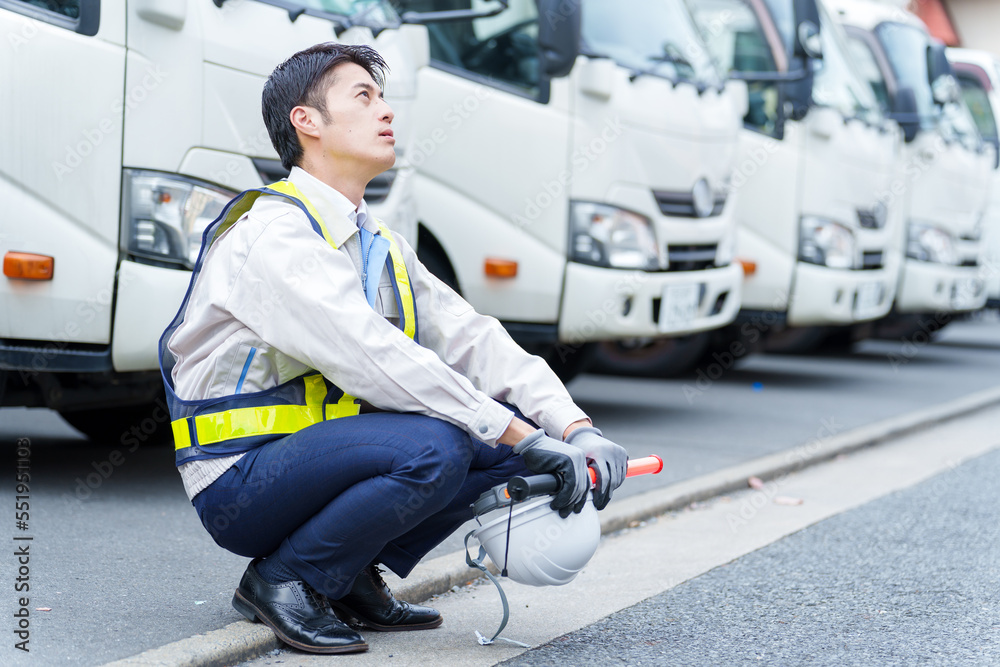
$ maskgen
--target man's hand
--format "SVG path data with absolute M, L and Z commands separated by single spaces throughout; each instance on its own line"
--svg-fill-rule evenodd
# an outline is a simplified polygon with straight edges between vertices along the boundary
M 586 459 L 583 452 L 578 448 L 546 436 L 544 430 L 538 429 L 525 437 L 514 446 L 514 452 L 521 455 L 529 469 L 537 474 L 550 473 L 561 478 L 562 483 L 550 506 L 559 511 L 561 517 L 566 518 L 571 511 L 578 513 L 582 510 L 587 498 L 589 483 Z
M 588 461 L 596 470 L 596 484 L 594 492 L 594 503 L 597 510 L 602 510 L 609 503 L 613 491 L 621 485 L 625 478 L 627 470 L 628 454 L 624 448 L 604 438 L 600 430 L 591 426 L 585 426 L 574 429 L 565 441 L 583 451 Z

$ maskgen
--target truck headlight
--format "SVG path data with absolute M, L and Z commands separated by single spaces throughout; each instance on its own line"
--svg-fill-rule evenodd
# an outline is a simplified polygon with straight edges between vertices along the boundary
M 609 205 L 586 202 L 571 202 L 570 214 L 569 260 L 604 267 L 627 269 L 656 270 L 660 268 L 663 255 L 658 247 L 650 220 L 643 216 Z
M 798 257 L 802 261 L 839 269 L 849 269 L 854 267 L 856 254 L 854 233 L 848 228 L 828 219 L 812 216 L 803 216 L 800 221 L 799 250 Z
M 204 182 L 174 174 L 124 169 L 121 246 L 124 251 L 136 257 L 181 268 L 193 268 L 199 252 L 203 231 L 219 214 L 236 193 Z
M 929 262 L 951 265 L 959 265 L 959 259 L 953 236 L 948 232 L 940 228 L 911 221 L 908 226 L 906 254 L 908 258 Z
M 736 233 L 734 229 L 730 229 L 724 235 L 717 248 L 715 264 L 716 267 L 725 267 L 732 263 L 735 254 L 736 242 Z

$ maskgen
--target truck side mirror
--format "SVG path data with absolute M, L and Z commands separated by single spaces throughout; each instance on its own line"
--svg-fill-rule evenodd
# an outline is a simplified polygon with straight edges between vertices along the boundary
M 796 55 L 799 55 L 814 59 L 822 59 L 823 55 L 822 46 L 822 42 L 819 26 L 811 21 L 804 21 L 798 24 L 796 47 Z
M 944 44 L 934 40 L 928 47 L 928 79 L 932 84 L 944 76 L 953 76 L 954 72 L 952 67 L 946 55 L 946 48 Z
M 538 35 L 541 74 L 548 78 L 555 78 L 566 76 L 572 69 L 580 49 L 581 21 L 581 3 L 562 0 L 537 0 L 539 18 Z
M 960 87 L 953 75 L 949 74 L 945 74 L 936 78 L 932 83 L 931 88 L 934 101 L 941 105 L 957 102 L 961 95 Z
M 796 39 L 794 45 L 794 55 L 803 58 L 809 58 L 818 59 L 822 58 L 822 44 L 820 36 L 820 14 L 817 0 L 794 0 L 794 19 L 796 23 Z
M 910 87 L 900 87 L 896 92 L 892 107 L 892 111 L 889 115 L 900 127 L 903 132 L 905 141 L 910 142 L 915 139 L 920 129 L 920 119 L 914 90 Z
M 947 58 L 945 44 L 933 39 L 928 47 L 928 77 L 931 87 L 934 101 L 941 105 L 947 104 L 957 101 L 961 94 L 960 87 L 954 75 L 953 67 Z

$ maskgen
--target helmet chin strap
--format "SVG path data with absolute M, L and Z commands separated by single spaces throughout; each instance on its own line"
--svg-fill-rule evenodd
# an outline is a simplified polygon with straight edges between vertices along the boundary
M 514 503 L 512 503 L 509 509 L 507 529 L 505 542 L 504 565 L 500 575 L 504 578 L 508 576 L 507 566 L 509 554 L 510 539 L 511 527 Z
M 500 624 L 493 636 L 488 639 L 476 629 L 475 633 L 480 645 L 489 645 L 500 640 L 526 648 L 532 648 L 529 644 L 499 636 L 508 623 L 509 617 L 509 605 L 504 591 L 499 581 L 489 570 L 482 560 L 487 554 L 484 546 L 480 544 L 478 556 L 472 559 L 468 547 L 469 540 L 476 530 L 472 530 L 465 537 L 465 551 L 466 561 L 469 566 L 480 569 L 485 575 L 496 587 L 499 593 L 503 610 L 503 616 Z M 509 522 L 508 524 L 507 544 L 509 548 Z M 506 566 L 501 575 L 506 576 Z

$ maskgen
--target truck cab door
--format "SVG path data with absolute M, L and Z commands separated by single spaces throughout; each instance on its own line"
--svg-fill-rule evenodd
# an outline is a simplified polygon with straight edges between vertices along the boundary
M 757 78 L 748 82 L 749 106 L 741 139 L 741 154 L 731 185 L 738 192 L 737 219 L 737 255 L 757 262 L 757 272 L 745 280 L 742 301 L 744 309 L 783 310 L 787 307 L 788 291 L 794 269 L 795 248 L 791 244 L 799 215 L 804 133 L 801 123 L 790 119 L 785 84 L 778 81 L 795 67 L 773 17 L 766 12 L 763 3 L 753 3 L 746 0 L 714 0 L 710 2 L 689 2 L 696 23 L 721 70 L 733 76 L 750 75 Z
M 569 96 L 566 78 L 549 80 L 541 56 L 539 10 L 534 0 L 511 0 L 508 9 L 493 17 L 428 24 L 432 66 L 421 70 L 418 82 L 419 94 L 408 158 L 417 169 L 418 183 L 416 190 L 418 217 L 445 250 L 465 297 L 486 313 L 510 321 L 553 322 L 557 321 L 567 240 L 570 139 Z M 484 277 L 483 264 L 486 254 L 519 261 L 518 277 L 500 282 Z M 468 9 L 483 3 L 458 0 L 436 0 L 429 2 L 404 3 L 407 9 L 430 10 Z
M 125 0 L 79 0 L 49 4 L 59 11 L 40 8 L 41 3 L 5 2 L 0 9 L 0 34 L 5 35 L 5 61 L 0 83 L 0 255 L 12 251 L 45 255 L 55 258 L 52 279 L 42 281 L 0 277 L 0 338 L 50 342 L 58 351 L 77 344 L 106 344 L 110 342 L 111 314 L 118 254 L 120 191 L 123 120 L 131 91 L 124 88 L 125 48 Z M 37 370 L 56 370 L 50 356 L 40 356 Z

